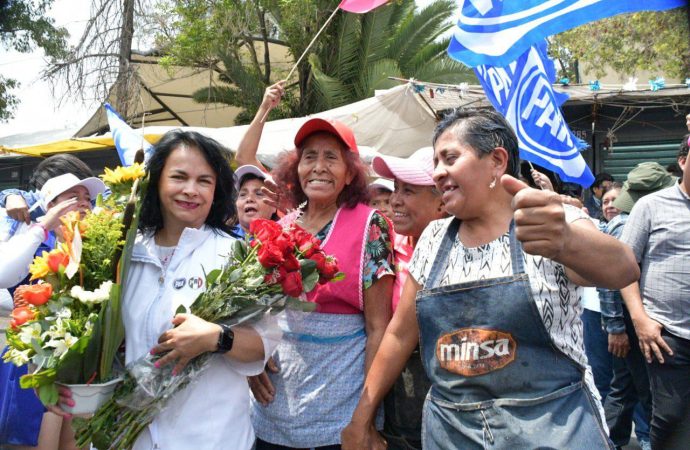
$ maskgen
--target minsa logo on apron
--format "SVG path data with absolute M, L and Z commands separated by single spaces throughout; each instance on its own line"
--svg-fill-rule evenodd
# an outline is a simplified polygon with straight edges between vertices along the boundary
M 464 376 L 479 376 L 500 369 L 511 363 L 515 359 L 516 343 L 511 334 L 495 330 L 472 328 L 464 328 L 442 336 L 437 340 L 436 355 L 441 367 L 446 370 Z

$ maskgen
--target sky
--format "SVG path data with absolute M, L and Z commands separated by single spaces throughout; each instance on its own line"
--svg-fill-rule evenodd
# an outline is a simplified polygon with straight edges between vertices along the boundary
M 0 48 L 0 74 L 8 78 L 13 78 L 20 82 L 21 86 L 11 92 L 21 100 L 15 111 L 14 118 L 5 123 L 0 123 L 0 138 L 10 135 L 39 131 L 72 128 L 80 128 L 91 116 L 100 103 L 96 102 L 85 105 L 78 101 L 65 100 L 61 105 L 53 94 L 49 83 L 40 80 L 40 74 L 47 64 L 42 50 L 38 49 L 32 53 L 20 53 Z M 70 44 L 76 43 L 80 37 L 89 17 L 91 0 L 55 0 L 49 15 L 55 19 L 55 25 L 67 28 L 70 34 Z M 428 4 L 433 0 L 416 0 L 417 5 L 422 7 Z
M 12 91 L 20 100 L 13 119 L 6 123 L 0 123 L 0 137 L 15 134 L 44 130 L 80 127 L 93 114 L 93 108 L 69 101 L 59 106 L 51 91 L 49 83 L 40 80 L 40 73 L 46 66 L 43 51 L 39 49 L 31 53 L 20 53 L 0 48 L 0 74 L 8 78 L 13 78 L 22 83 L 20 87 Z M 88 19 L 90 0 L 56 0 L 50 13 L 58 26 L 64 26 L 70 33 L 70 44 L 78 40 Z

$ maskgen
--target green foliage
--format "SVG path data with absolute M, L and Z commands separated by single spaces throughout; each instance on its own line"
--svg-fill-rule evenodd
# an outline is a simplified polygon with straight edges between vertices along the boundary
M 113 271 L 113 265 L 116 264 L 115 257 L 124 244 L 122 237 L 123 224 L 118 221 L 113 221 L 109 213 L 89 214 L 83 219 L 87 226 L 87 231 L 82 240 L 83 247 L 81 265 L 84 270 L 88 270 L 89 275 L 84 277 L 84 289 L 93 290 L 99 287 L 103 282 L 111 279 Z
M 660 12 L 642 12 L 617 16 L 581 26 L 555 36 L 551 41 L 550 52 L 559 59 L 566 70 L 562 75 L 574 79 L 576 60 L 585 63 L 582 71 L 601 78 L 610 69 L 623 76 L 633 76 L 639 71 L 647 71 L 668 77 L 684 79 L 690 75 L 690 34 L 686 7 Z
M 13 117 L 13 113 L 18 103 L 17 97 L 9 93 L 9 91 L 19 87 L 19 83 L 15 80 L 6 78 L 0 75 L 0 122 L 7 121 Z
M 14 50 L 21 53 L 27 53 L 33 51 L 36 46 L 42 48 L 48 57 L 61 57 L 66 54 L 68 33 L 66 29 L 55 27 L 53 19 L 45 16 L 47 10 L 54 0 L 15 0 L 0 2 L 0 47 Z M 13 112 L 18 102 L 18 98 L 8 92 L 19 87 L 17 81 L 0 76 L 0 123 L 13 118 Z
M 421 10 L 416 10 L 414 0 L 396 0 L 365 14 L 355 14 L 339 11 L 300 65 L 279 107 L 270 114 L 272 118 L 294 117 L 313 113 L 350 103 L 372 96 L 375 90 L 389 88 L 398 84 L 387 77 L 415 78 L 431 82 L 456 83 L 475 80 L 471 71 L 446 56 L 447 40 L 436 41 L 450 26 L 456 4 L 451 0 L 438 0 Z M 266 86 L 286 76 L 285 64 L 279 69 L 264 53 L 269 42 L 283 44 L 296 61 L 338 4 L 332 0 L 174 0 L 168 13 L 175 17 L 171 33 L 159 37 L 159 43 L 167 53 L 164 64 L 200 65 L 220 70 L 223 83 L 194 92 L 194 99 L 199 102 L 218 102 L 240 107 L 244 110 L 235 120 L 237 124 L 250 122 L 261 101 Z

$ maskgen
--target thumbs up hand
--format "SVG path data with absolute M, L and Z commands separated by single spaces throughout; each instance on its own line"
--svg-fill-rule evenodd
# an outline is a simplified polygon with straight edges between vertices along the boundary
M 509 175 L 502 175 L 501 182 L 503 187 L 513 198 L 511 205 L 514 211 L 515 231 L 517 239 L 521 241 L 526 252 L 535 255 L 540 255 L 557 261 L 569 238 L 570 228 L 565 219 L 565 212 L 559 195 L 551 191 L 533 189 L 523 182 Z

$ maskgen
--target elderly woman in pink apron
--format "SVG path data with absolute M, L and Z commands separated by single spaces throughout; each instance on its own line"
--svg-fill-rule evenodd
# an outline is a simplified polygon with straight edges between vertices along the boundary
M 347 425 L 361 393 L 365 374 L 375 354 L 391 315 L 391 299 L 394 279 L 391 227 L 384 216 L 367 206 L 367 171 L 359 156 L 354 134 L 346 125 L 334 120 L 310 119 L 299 129 L 294 140 L 295 150 L 287 154 L 272 173 L 279 186 L 281 196 L 288 196 L 293 205 L 302 205 L 299 209 L 282 219 L 282 223 L 296 223 L 319 238 L 326 253 L 337 256 L 339 269 L 346 274 L 344 280 L 319 286 L 307 298 L 316 304 L 316 311 L 306 314 L 289 312 L 281 324 L 285 336 L 275 352 L 268 373 L 250 380 L 255 399 L 252 405 L 253 422 L 257 437 L 256 450 L 294 448 L 339 448 L 341 431 Z M 283 89 L 276 85 L 268 89 L 264 100 L 238 151 L 238 162 L 259 165 L 255 157 L 264 112 L 275 105 Z
M 494 111 L 455 111 L 438 126 L 434 136 L 434 180 L 451 217 L 430 223 L 415 248 L 402 298 L 366 379 L 364 391 L 351 422 L 342 434 L 344 449 L 385 448 L 385 443 L 372 426 L 376 407 L 395 380 L 418 341 L 425 369 L 432 383 L 424 406 L 422 438 L 424 449 L 525 448 L 611 448 L 603 418 L 603 411 L 584 352 L 580 314 L 580 285 L 625 286 L 640 273 L 629 249 L 597 230 L 581 211 L 561 203 L 556 193 L 531 189 L 517 179 L 519 163 L 517 140 L 508 123 Z

